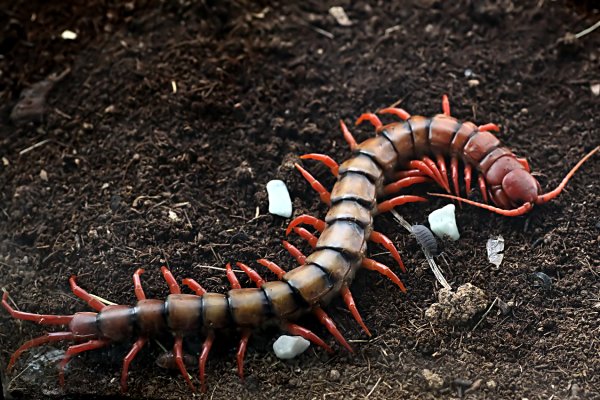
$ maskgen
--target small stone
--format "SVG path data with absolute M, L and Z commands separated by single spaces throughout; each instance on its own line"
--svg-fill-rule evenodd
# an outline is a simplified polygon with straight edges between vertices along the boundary
M 114 105 L 111 105 L 107 106 L 104 110 L 104 112 L 110 114 L 110 113 L 114 113 L 116 111 L 116 107 Z
M 591 88 L 591 91 L 594 96 L 599 96 L 600 94 L 600 83 L 594 83 L 596 84 L 592 84 L 590 88 Z
M 449 204 L 444 207 L 434 211 L 428 215 L 428 219 L 431 230 L 439 237 L 443 239 L 447 237 L 454 241 L 458 240 L 461 237 L 456 224 L 455 213 L 455 207 L 453 204 Z
M 466 78 L 470 78 L 470 77 L 474 76 L 474 74 L 472 70 L 467 68 L 467 69 L 464 70 L 464 75 Z
M 456 326 L 463 325 L 467 323 L 471 320 L 479 313 L 485 310 L 488 304 L 487 297 L 484 291 L 470 283 L 459 286 L 455 294 L 448 288 L 441 289 L 438 294 L 438 302 L 433 304 L 424 312 L 427 319 L 434 323 L 445 323 Z
M 2 162 L 5 167 L 9 166 L 10 164 L 9 160 L 5 157 L 2 157 Z
M 64 30 L 61 34 L 61 38 L 65 40 L 74 40 L 77 38 L 77 34 L 74 32 L 70 30 Z
M 427 383 L 428 387 L 433 390 L 438 390 L 442 388 L 444 384 L 444 381 L 442 377 L 436 373 L 428 369 L 423 369 L 421 373 Z
M 273 347 L 276 356 L 281 359 L 292 359 L 301 354 L 310 346 L 310 342 L 307 340 L 299 336 L 294 336 L 282 335 L 274 342 Z
M 488 380 L 486 383 L 486 387 L 489 389 L 495 389 L 497 387 L 497 383 L 493 380 Z
M 340 372 L 338 370 L 334 369 L 333 368 L 330 372 L 329 377 L 331 381 L 336 382 L 340 380 L 341 376 Z
M 86 122 L 83 122 L 82 127 L 84 130 L 89 131 L 93 130 L 94 129 L 94 125 L 90 123 Z
M 329 14 L 333 16 L 338 24 L 341 26 L 350 26 L 353 24 L 342 7 L 338 6 L 334 6 L 329 9 Z
M 493 264 L 497 267 L 499 267 L 503 260 L 504 254 L 504 240 L 501 235 L 496 237 L 490 237 L 487 242 L 486 246 L 488 261 Z
M 266 186 L 268 195 L 269 207 L 269 212 L 272 214 L 281 216 L 287 218 L 291 217 L 292 213 L 292 202 L 287 188 L 284 182 L 280 180 L 270 180 Z
M 472 88 L 478 86 L 480 83 L 480 81 L 476 79 L 475 79 L 468 80 L 468 86 Z
M 39 175 L 42 180 L 47 182 L 48 180 L 48 176 L 47 172 L 43 169 L 41 170 Z

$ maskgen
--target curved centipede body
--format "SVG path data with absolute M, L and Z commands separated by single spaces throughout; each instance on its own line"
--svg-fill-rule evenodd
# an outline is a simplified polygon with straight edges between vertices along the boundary
M 64 384 L 64 367 L 73 356 L 83 352 L 108 346 L 114 342 L 136 340 L 124 359 L 120 383 L 123 391 L 127 390 L 127 376 L 130 364 L 149 339 L 170 332 L 174 338 L 173 351 L 165 355 L 165 364 L 173 360 L 189 386 L 194 390 L 194 384 L 187 373 L 182 344 L 185 337 L 202 336 L 204 340 L 199 359 L 199 378 L 204 391 L 206 362 L 216 334 L 224 329 L 237 328 L 241 334 L 237 357 L 239 375 L 243 378 L 243 360 L 252 329 L 268 324 L 275 324 L 291 334 L 300 335 L 328 351 L 330 347 L 311 331 L 292 322 L 301 315 L 311 311 L 345 349 L 352 350 L 323 308 L 333 298 L 340 295 L 356 320 L 369 336 L 369 331 L 358 312 L 349 288 L 357 271 L 362 268 L 377 271 L 390 279 L 404 292 L 404 285 L 390 268 L 366 256 L 367 240 L 380 244 L 390 252 L 402 271 L 406 270 L 392 241 L 373 229 L 373 217 L 406 203 L 427 200 L 419 196 L 399 195 L 389 199 L 385 197 L 414 184 L 433 181 L 452 194 L 445 157 L 451 156 L 450 174 L 455 195 L 441 195 L 480 206 L 505 215 L 519 215 L 531 210 L 534 204 L 541 204 L 557 196 L 576 170 L 597 151 L 598 146 L 577 164 L 554 191 L 544 194 L 524 161 L 519 159 L 489 131 L 498 128 L 493 124 L 478 126 L 470 122 L 461 122 L 451 117 L 447 99 L 444 95 L 443 113 L 432 118 L 410 115 L 402 109 L 392 108 L 381 110 L 401 117 L 404 121 L 383 125 L 375 114 L 363 114 L 356 123 L 369 120 L 379 134 L 358 144 L 342 121 L 343 134 L 354 154 L 340 165 L 327 156 L 320 154 L 308 154 L 300 158 L 323 161 L 338 178 L 330 192 L 299 164 L 295 166 L 330 207 L 323 221 L 307 215 L 300 215 L 289 224 L 287 235 L 293 231 L 309 241 L 314 250 L 308 257 L 288 242 L 283 241 L 284 246 L 301 265 L 287 272 L 272 262 L 262 259 L 257 261 L 276 275 L 279 280 L 267 281 L 245 264 L 236 263 L 257 287 L 242 289 L 229 264 L 226 269 L 232 289 L 226 293 L 208 293 L 192 278 L 181 281 L 196 294 L 183 294 L 178 283 L 166 266 L 161 271 L 172 293 L 164 300 L 146 299 L 140 278 L 144 270 L 138 269 L 133 276 L 136 306 L 105 305 L 76 284 L 75 276 L 69 280 L 73 293 L 88 304 L 96 312 L 81 312 L 71 315 L 43 315 L 18 311 L 8 304 L 8 293 L 4 293 L 1 304 L 15 318 L 43 324 L 69 326 L 65 331 L 50 333 L 28 341 L 13 353 L 8 365 L 9 371 L 24 351 L 50 342 L 67 341 L 81 342 L 69 347 L 59 366 L 59 380 Z M 459 158 L 465 165 L 465 182 L 468 194 L 473 167 L 479 174 L 478 182 L 484 198 L 492 201 L 497 207 L 476 203 L 460 197 L 457 171 Z M 321 233 L 318 238 L 299 224 L 309 224 Z

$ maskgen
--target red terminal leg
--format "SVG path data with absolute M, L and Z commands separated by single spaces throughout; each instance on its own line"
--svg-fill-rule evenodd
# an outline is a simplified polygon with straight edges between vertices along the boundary
M 347 342 L 339 331 L 337 327 L 333 321 L 318 305 L 313 308 L 313 312 L 317 318 L 326 328 L 342 346 L 343 346 L 351 353 L 353 353 L 353 349 Z
M 123 361 L 123 365 L 121 377 L 121 390 L 124 394 L 127 390 L 127 380 L 129 367 L 132 361 L 147 342 L 147 338 L 141 337 L 134 343 L 130 351 L 125 357 Z
M 478 185 L 482 195 L 483 201 L 484 203 L 488 203 L 488 197 L 487 188 L 484 176 L 481 174 L 479 174 L 478 177 Z
M 291 323 L 287 323 L 281 328 L 292 335 L 300 336 L 307 340 L 308 340 L 314 344 L 319 346 L 331 354 L 333 352 L 332 348 L 329 346 L 320 338 L 311 331 L 305 328 L 295 324 Z
M 401 270 L 405 273 L 406 269 L 396 248 L 392 241 L 386 236 L 379 232 L 373 231 L 368 239 L 373 242 L 381 245 L 389 251 L 398 264 Z
M 9 312 L 12 317 L 16 319 L 29 321 L 44 325 L 68 325 L 74 317 L 73 315 L 52 315 L 36 314 L 25 312 L 18 311 L 12 308 L 8 303 L 8 292 L 4 292 L 2 299 L 2 304 L 5 309 Z
M 101 301 L 91 295 L 81 287 L 77 285 L 76 280 L 76 276 L 74 275 L 70 277 L 69 281 L 72 292 L 79 298 L 83 300 L 92 308 L 97 311 L 101 311 L 105 306 Z
M 383 202 L 378 204 L 377 209 L 378 214 L 384 213 L 392 209 L 397 206 L 412 202 L 425 202 L 428 200 L 420 196 L 406 195 L 402 195 Z
M 450 103 L 447 95 L 445 93 L 442 97 L 442 110 L 444 115 L 449 116 L 451 115 L 450 108 Z
M 314 190 L 317 191 L 322 202 L 329 205 L 330 203 L 330 194 L 320 182 L 316 179 L 307 171 L 302 167 L 296 163 L 294 165 L 300 172 Z
M 167 267 L 163 266 L 161 269 L 162 274 L 169 288 L 171 294 L 180 294 L 181 292 L 180 288 L 171 272 Z
M 524 214 L 530 211 L 533 207 L 533 203 L 526 203 L 521 206 L 517 208 L 508 210 L 485 204 L 474 201 L 456 196 L 446 194 L 436 193 L 428 193 L 428 195 L 446 198 L 454 200 L 478 207 L 501 215 L 508 216 L 519 216 Z
M 301 227 L 294 227 L 293 229 L 295 233 L 296 233 L 302 238 L 308 241 L 309 245 L 313 248 L 315 248 L 318 240 L 318 238 L 307 230 Z
M 199 362 L 200 372 L 199 370 L 201 384 L 202 388 L 202 392 L 206 392 L 205 377 L 205 368 L 209 353 L 213 343 L 214 339 L 214 333 L 210 332 L 207 336 L 203 344 L 202 350 L 199 358 Z
M 472 171 L 472 167 L 471 165 L 467 163 L 464 168 L 464 177 L 466 192 L 466 197 L 470 196 L 471 191 Z
M 265 259 L 258 259 L 257 262 L 267 268 L 277 276 L 280 281 L 285 274 L 287 272 L 284 270 L 275 263 Z
M 417 176 L 413 177 L 408 177 L 400 179 L 388 185 L 384 186 L 383 190 L 386 195 L 390 195 L 399 191 L 403 188 L 409 187 L 415 184 L 430 182 L 432 181 L 430 178 L 422 176 Z
M 388 267 L 374 260 L 367 258 L 363 259 L 361 266 L 369 270 L 375 271 L 387 277 L 398 286 L 403 293 L 406 293 L 406 289 L 403 283 L 393 271 Z
M 265 281 L 255 270 L 240 262 L 237 262 L 236 265 L 245 272 L 248 277 L 254 282 L 256 286 L 260 288 L 265 282 Z
M 446 163 L 444 158 L 442 154 L 438 154 L 437 157 L 437 165 L 440 172 L 447 188 L 448 192 L 451 193 L 448 177 L 448 175 Z
M 385 108 L 378 111 L 379 114 L 391 114 L 397 116 L 401 119 L 405 121 L 409 119 L 411 116 L 408 112 L 401 108 L 389 107 L 390 108 Z
M 133 276 L 134 288 L 134 290 L 137 300 L 145 300 L 146 298 L 141 282 L 140 276 L 143 272 L 144 274 L 144 269 L 138 268 L 135 272 Z
M 51 333 L 48 333 L 44 335 L 30 340 L 26 342 L 22 345 L 15 351 L 11 357 L 7 367 L 7 372 L 11 372 L 12 368 L 22 353 L 27 350 L 31 348 L 37 347 L 47 343 L 52 343 L 60 341 L 69 340 L 74 340 L 75 338 L 74 334 L 70 332 L 55 332 Z
M 183 357 L 183 353 L 182 344 L 183 338 L 180 336 L 176 336 L 173 349 L 173 353 L 175 357 L 175 361 L 178 368 L 181 373 L 186 381 L 189 387 L 194 391 L 196 390 L 191 380 L 186 368 Z
M 285 249 L 293 256 L 299 265 L 303 265 L 305 261 L 306 257 L 300 250 L 290 243 L 284 240 L 282 240 L 282 244 Z
M 393 175 L 393 179 L 398 180 L 409 177 L 416 177 L 427 176 L 423 172 L 417 169 L 409 169 L 411 170 L 407 170 L 396 172 L 394 176 Z
M 314 227 L 317 231 L 321 232 L 328 226 L 324 221 L 312 216 L 304 214 L 297 217 L 291 221 L 286 230 L 286 236 L 289 235 L 294 227 L 301 224 L 306 224 Z
M 84 352 L 101 348 L 107 346 L 110 342 L 106 340 L 91 340 L 81 344 L 70 346 L 67 350 L 64 356 L 59 365 L 59 382 L 61 386 L 64 386 L 65 381 L 64 374 L 64 370 L 66 365 L 73 356 L 78 354 Z
M 345 124 L 341 119 L 340 121 L 340 126 L 343 133 L 343 136 L 345 140 L 348 144 L 351 150 L 354 151 L 357 146 L 357 143 L 351 132 L 350 132 Z
M 311 159 L 319 161 L 326 165 L 330 170 L 333 175 L 337 177 L 338 176 L 339 164 L 330 157 L 324 154 L 311 153 L 300 156 L 300 159 Z
M 451 176 L 453 184 L 454 190 L 454 194 L 458 196 L 460 196 L 459 180 L 458 171 L 458 165 L 459 159 L 455 156 L 454 155 L 451 159 Z
M 368 336 L 372 336 L 369 330 L 364 323 L 362 318 L 357 308 L 351 293 L 348 287 L 344 285 L 341 289 L 341 294 L 344 301 L 347 307 L 350 311 L 356 321 L 361 327 Z
M 500 130 L 500 129 L 496 124 L 492 123 L 488 123 L 483 125 L 478 126 L 478 130 L 483 132 L 484 131 L 492 131 L 499 132 Z
M 244 380 L 244 360 L 248 342 L 251 334 L 250 330 L 245 330 L 242 332 L 242 336 L 240 340 L 237 355 L 238 374 L 241 380 Z
M 241 287 L 240 283 L 232 269 L 230 264 L 229 262 L 226 266 L 226 272 L 227 278 L 230 284 L 232 289 L 240 289 Z
M 190 278 L 186 278 L 182 280 L 182 283 L 188 287 L 196 293 L 196 295 L 201 296 L 205 294 L 206 290 L 198 283 L 194 280 Z
M 362 122 L 366 121 L 370 122 L 375 128 L 378 132 L 383 125 L 378 116 L 372 113 L 363 113 L 357 120 L 355 124 L 357 126 L 361 124 Z

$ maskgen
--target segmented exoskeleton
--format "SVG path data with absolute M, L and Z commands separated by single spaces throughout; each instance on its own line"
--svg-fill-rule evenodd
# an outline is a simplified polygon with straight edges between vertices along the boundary
M 498 129 L 493 123 L 480 126 L 450 118 L 449 103 L 444 95 L 443 114 L 430 118 L 411 116 L 400 108 L 389 108 L 380 111 L 397 115 L 406 121 L 383 126 L 375 114 L 363 114 L 357 122 L 371 121 L 379 134 L 358 144 L 342 121 L 340 125 L 354 155 L 340 165 L 324 154 L 308 154 L 300 158 L 323 161 L 337 178 L 331 193 L 308 172 L 296 163 L 297 168 L 330 207 L 324 221 L 302 214 L 289 224 L 287 235 L 293 230 L 308 241 L 315 250 L 306 257 L 295 247 L 284 240 L 283 245 L 301 265 L 287 272 L 272 262 L 262 259 L 257 261 L 278 276 L 278 281 L 266 281 L 256 271 L 241 263 L 236 263 L 255 284 L 257 288 L 241 288 L 229 264 L 225 267 L 232 289 L 226 293 L 208 293 L 193 279 L 183 279 L 182 283 L 196 294 L 182 294 L 178 284 L 166 266 L 161 269 L 171 293 L 165 300 L 146 299 L 140 280 L 143 270 L 139 269 L 133 274 L 134 290 L 138 303 L 134 306 L 106 305 L 77 285 L 74 275 L 69 280 L 73 293 L 96 311 L 63 316 L 34 314 L 15 310 L 8 304 L 8 293 L 3 293 L 2 304 L 14 318 L 31 321 L 46 325 L 69 325 L 64 332 L 53 332 L 26 342 L 11 357 L 7 368 L 11 369 L 23 351 L 46 343 L 67 340 L 82 342 L 69 347 L 59 366 L 60 383 L 64 382 L 64 367 L 71 357 L 82 352 L 137 338 L 124 360 L 121 378 L 121 389 L 126 390 L 129 365 L 148 340 L 169 331 L 174 335 L 173 357 L 178 368 L 192 390 L 194 386 L 187 372 L 182 347 L 184 337 L 200 335 L 205 338 L 199 360 L 201 385 L 205 389 L 205 366 L 216 332 L 232 327 L 238 328 L 241 336 L 237 357 L 239 375 L 243 378 L 243 359 L 252 329 L 267 324 L 277 324 L 285 331 L 305 338 L 328 351 L 330 347 L 311 331 L 293 323 L 302 314 L 312 312 L 344 348 L 353 351 L 322 307 L 337 295 L 341 296 L 356 320 L 366 333 L 370 334 L 357 310 L 349 288 L 355 274 L 361 267 L 379 272 L 389 278 L 405 292 L 404 285 L 390 268 L 366 257 L 367 240 L 379 243 L 389 250 L 401 269 L 405 271 L 399 254 L 392 242 L 382 234 L 373 230 L 373 217 L 405 203 L 425 201 L 421 196 L 403 195 L 376 202 L 413 184 L 433 181 L 451 193 L 444 156 L 451 156 L 450 170 L 455 194 L 459 195 L 458 172 L 459 158 L 465 165 L 465 181 L 468 194 L 473 167 L 479 172 L 479 186 L 485 199 L 490 198 L 498 207 L 474 203 L 479 206 L 504 215 L 520 215 L 558 195 L 574 173 L 598 148 L 586 155 L 569 173 L 557 189 L 542 196 L 539 185 L 529 172 L 529 166 L 501 144 L 489 131 Z M 299 225 L 304 223 L 312 226 L 321 233 L 318 238 Z M 475 202 L 453 196 L 443 195 L 471 203 Z

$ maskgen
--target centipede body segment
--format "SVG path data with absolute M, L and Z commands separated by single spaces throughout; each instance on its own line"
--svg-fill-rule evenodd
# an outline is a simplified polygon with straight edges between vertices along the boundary
M 499 130 L 495 124 L 476 125 L 470 122 L 461 122 L 451 117 L 448 99 L 444 95 L 442 103 L 443 114 L 430 118 L 415 116 L 400 108 L 386 108 L 379 112 L 399 117 L 402 121 L 384 125 L 376 114 L 363 114 L 356 123 L 368 121 L 376 128 L 376 135 L 358 144 L 344 122 L 340 122 L 344 137 L 353 152 L 351 157 L 339 165 L 329 156 L 313 153 L 300 157 L 325 163 L 337 180 L 330 192 L 300 164 L 295 166 L 330 209 L 323 220 L 304 214 L 291 221 L 286 233 L 295 233 L 309 242 L 314 251 L 307 256 L 288 241 L 283 241 L 284 246 L 300 265 L 287 272 L 272 261 L 262 259 L 257 261 L 279 279 L 270 281 L 245 264 L 236 263 L 257 287 L 243 289 L 228 263 L 226 269 L 231 288 L 227 293 L 210 293 L 190 277 L 181 281 L 195 294 L 184 294 L 175 278 L 165 266 L 161 270 L 171 294 L 164 300 L 146 298 L 140 277 L 144 271 L 139 268 L 133 275 L 134 292 L 138 301 L 135 306 L 105 305 L 78 285 L 74 276 L 69 280 L 73 293 L 95 311 L 69 315 L 43 315 L 17 311 L 8 303 L 8 292 L 3 294 L 2 305 L 14 318 L 46 325 L 67 326 L 64 331 L 50 333 L 28 341 L 14 352 L 7 367 L 12 369 L 23 352 L 31 348 L 54 342 L 73 341 L 59 365 L 59 381 L 64 385 L 64 368 L 71 358 L 80 353 L 108 346 L 115 342 L 134 341 L 123 362 L 120 384 L 123 391 L 127 390 L 127 373 L 136 356 L 152 338 L 169 332 L 175 337 L 172 351 L 164 355 L 163 364 L 174 363 L 191 389 L 195 386 L 186 369 L 183 341 L 192 336 L 201 336 L 204 340 L 198 359 L 200 384 L 204 391 L 207 360 L 216 336 L 223 329 L 237 328 L 241 335 L 237 353 L 238 373 L 243 379 L 245 351 L 253 330 L 260 326 L 272 324 L 291 334 L 301 336 L 327 351 L 332 348 L 312 331 L 293 323 L 301 314 L 312 313 L 342 346 L 353 351 L 323 307 L 339 294 L 357 322 L 367 334 L 371 334 L 359 313 L 349 288 L 356 273 L 361 268 L 378 272 L 387 277 L 403 291 L 405 287 L 392 268 L 367 257 L 367 242 L 374 242 L 388 250 L 400 270 L 406 271 L 395 245 L 386 236 L 373 230 L 373 217 L 407 203 L 427 201 L 422 197 L 398 193 L 414 184 L 435 183 L 449 194 L 438 195 L 475 205 L 506 216 L 521 215 L 557 196 L 578 168 L 600 148 L 595 148 L 582 159 L 553 191 L 542 194 L 540 185 L 530 172 L 527 160 L 519 159 L 490 132 Z M 484 201 L 492 204 L 477 203 L 460 196 L 469 195 L 474 172 Z M 460 190 L 458 168 L 463 163 L 465 190 Z M 319 233 L 318 237 L 301 226 L 310 225 Z

